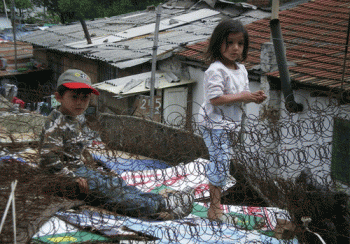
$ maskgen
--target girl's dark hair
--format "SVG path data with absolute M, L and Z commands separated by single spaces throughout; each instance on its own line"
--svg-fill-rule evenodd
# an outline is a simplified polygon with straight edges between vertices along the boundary
M 88 94 L 92 93 L 92 90 L 87 88 L 76 89 L 72 89 L 68 88 L 63 85 L 59 85 L 61 86 L 58 86 L 56 91 L 57 91 L 58 94 L 62 97 L 65 93 L 67 91 L 71 90 L 77 93 L 78 94 Z
M 206 58 L 207 62 L 211 63 L 213 62 L 221 59 L 221 47 L 223 42 L 228 40 L 227 39 L 228 35 L 231 33 L 243 33 L 244 39 L 244 46 L 242 56 L 240 61 L 244 61 L 247 57 L 249 46 L 249 38 L 248 33 L 241 22 L 236 20 L 228 19 L 221 21 L 216 27 L 213 32 L 209 41 L 209 45 L 206 52 Z

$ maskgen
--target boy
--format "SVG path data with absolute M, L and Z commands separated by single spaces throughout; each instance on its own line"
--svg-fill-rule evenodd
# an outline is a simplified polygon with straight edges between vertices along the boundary
M 183 218 L 191 212 L 193 203 L 193 190 L 189 189 L 183 192 L 173 192 L 163 196 L 151 193 L 145 193 L 133 186 L 128 186 L 120 177 L 106 173 L 91 166 L 92 158 L 87 149 L 92 143 L 92 141 L 100 140 L 98 134 L 88 128 L 83 114 L 88 107 L 92 94 L 99 95 L 99 92 L 91 86 L 91 81 L 88 75 L 79 70 L 70 69 L 65 72 L 59 77 L 55 94 L 56 100 L 61 103 L 59 110 L 54 109 L 48 117 L 44 127 L 41 139 L 41 157 L 40 166 L 49 173 L 54 174 L 71 176 L 78 183 L 80 192 L 87 194 L 95 199 L 99 198 L 104 199 L 106 208 L 113 211 L 135 217 Z

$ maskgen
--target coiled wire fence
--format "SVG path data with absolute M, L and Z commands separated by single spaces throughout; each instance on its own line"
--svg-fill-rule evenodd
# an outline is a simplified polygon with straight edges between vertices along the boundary
M 89 148 L 97 158 L 98 164 L 89 165 L 112 176 L 122 175 L 123 179 L 145 191 L 163 190 L 168 188 L 181 189 L 188 185 L 196 188 L 194 209 L 190 216 L 180 219 L 152 220 L 122 215 L 105 209 L 103 199 L 97 199 L 80 193 L 77 185 L 68 176 L 48 175 L 37 166 L 40 160 L 38 144 L 45 116 L 18 108 L 3 99 L 1 103 L 0 132 L 1 175 L 0 180 L 0 211 L 2 219 L 0 243 L 78 243 L 243 243 L 344 243 L 349 241 L 350 234 L 349 230 L 350 218 L 348 206 L 349 160 L 350 107 L 329 96 L 304 101 L 304 109 L 302 113 L 291 114 L 282 107 L 278 109 L 265 106 L 258 115 L 246 114 L 240 143 L 234 145 L 230 158 L 234 166 L 231 170 L 232 180 L 224 190 L 222 201 L 224 212 L 233 217 L 228 221 L 210 221 L 206 218 L 209 196 L 204 167 L 208 160 L 208 153 L 197 124 L 192 119 L 192 126 L 180 129 L 164 124 L 159 124 L 142 118 L 120 115 L 103 114 L 91 122 L 91 127 L 99 131 L 104 145 L 98 143 Z M 14 196 L 10 202 L 12 191 Z

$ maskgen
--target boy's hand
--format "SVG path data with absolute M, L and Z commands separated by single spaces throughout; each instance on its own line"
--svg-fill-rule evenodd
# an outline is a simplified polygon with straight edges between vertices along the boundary
M 76 181 L 78 183 L 81 194 L 82 193 L 88 194 L 89 190 L 89 188 L 87 180 L 83 178 L 77 178 Z

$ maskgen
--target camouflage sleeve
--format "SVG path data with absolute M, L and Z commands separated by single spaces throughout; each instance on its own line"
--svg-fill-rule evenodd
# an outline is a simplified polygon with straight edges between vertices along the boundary
M 74 173 L 68 169 L 65 165 L 65 158 L 70 155 L 65 155 L 64 148 L 64 135 L 62 130 L 60 127 L 60 118 L 53 115 L 48 117 L 43 129 L 41 137 L 40 163 L 40 167 L 50 173 L 61 173 L 69 175 L 74 176 Z
M 93 146 L 94 142 L 101 140 L 97 132 L 93 131 L 88 127 L 84 116 L 71 117 L 63 115 L 58 110 L 53 110 L 51 114 L 48 117 L 44 127 L 41 139 L 41 157 L 40 164 L 42 168 L 52 173 L 68 174 L 69 175 L 74 176 L 74 171 L 86 164 L 86 158 L 93 158 L 84 156 L 84 152 Z

